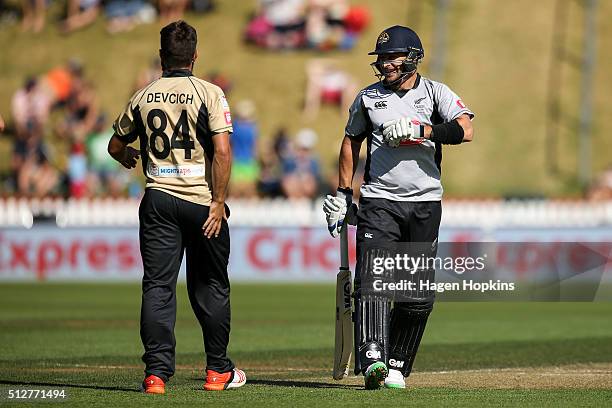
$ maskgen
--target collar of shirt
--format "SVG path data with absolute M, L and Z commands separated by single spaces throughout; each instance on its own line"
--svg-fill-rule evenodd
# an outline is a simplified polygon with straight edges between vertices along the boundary
M 417 89 L 420 83 L 421 78 L 420 74 L 417 73 L 416 75 L 417 75 L 415 82 L 413 85 L 413 87 L 407 90 L 401 89 L 394 91 L 401 99 L 404 96 L 411 90 Z
M 191 76 L 193 75 L 190 69 L 173 69 L 172 70 L 168 70 L 163 72 L 162 77 L 166 78 L 169 77 L 186 77 Z

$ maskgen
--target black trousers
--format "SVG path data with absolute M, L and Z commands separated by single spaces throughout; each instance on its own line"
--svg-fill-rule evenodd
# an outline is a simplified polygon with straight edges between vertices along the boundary
M 201 228 L 208 216 L 209 207 L 189 202 L 155 189 L 147 188 L 139 208 L 140 230 L 140 248 L 144 268 L 140 331 L 144 352 L 142 359 L 145 364 L 145 375 L 153 374 L 167 381 L 175 372 L 175 343 L 174 329 L 176 318 L 176 283 L 184 251 L 186 251 L 187 287 L 191 306 L 202 328 L 208 368 L 219 372 L 228 372 L 235 367 L 227 356 L 230 328 L 230 287 L 227 270 L 230 250 L 230 239 L 228 225 L 224 219 L 219 237 L 209 239 L 204 236 Z
M 441 202 L 399 202 L 382 199 L 376 199 L 361 197 L 357 220 L 357 260 L 355 284 L 356 291 L 361 287 L 361 276 L 368 276 L 372 267 L 370 257 L 365 255 L 369 248 L 376 248 L 376 255 L 393 256 L 398 243 L 407 242 L 414 243 L 421 248 L 428 248 L 428 256 L 435 257 L 438 245 L 431 245 L 437 241 L 441 217 Z M 384 333 L 376 333 L 376 340 L 384 345 L 385 354 L 390 351 L 386 356 L 392 368 L 400 368 L 404 376 L 409 376 L 434 300 L 417 301 L 420 295 L 417 290 L 415 301 L 396 301 L 393 306 L 393 312 L 387 316 L 370 316 L 372 310 L 364 310 L 358 320 L 374 326 L 380 324 Z M 359 357 L 362 370 L 374 361 L 365 355 Z M 367 348 L 367 339 L 358 339 Z M 416 252 L 413 256 L 419 256 Z
M 361 197 L 358 215 L 356 240 L 358 245 L 369 241 L 381 244 L 399 242 L 434 242 L 438 236 L 442 210 L 440 201 L 412 202 L 400 202 L 383 199 L 376 199 Z

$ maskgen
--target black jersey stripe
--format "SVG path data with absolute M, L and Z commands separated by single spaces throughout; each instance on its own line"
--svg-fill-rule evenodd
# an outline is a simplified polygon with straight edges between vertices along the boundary
M 433 89 L 433 85 L 428 79 L 423 82 L 425 83 L 427 92 L 432 101 L 433 105 L 432 116 L 431 114 L 430 119 L 432 126 L 438 124 L 445 123 L 439 112 L 439 107 L 438 102 L 435 96 L 435 92 Z M 442 150 L 442 143 L 435 143 L 435 148 L 434 159 L 436 166 L 441 174 Z
M 198 90 L 190 76 L 186 77 L 188 78 L 192 85 L 196 93 L 200 99 L 203 105 L 204 105 L 204 101 L 202 97 L 199 93 Z
M 140 153 L 142 166 L 145 177 L 147 177 L 147 171 L 149 158 L 148 153 L 148 138 L 145 127 L 140 110 L 140 108 L 137 104 L 132 110 L 136 131 L 140 139 Z
M 199 142 L 202 146 L 205 154 L 209 160 L 213 161 L 214 151 L 214 146 L 212 140 L 212 133 L 210 132 L 208 116 L 208 110 L 203 102 L 199 110 L 196 125 L 196 137 Z

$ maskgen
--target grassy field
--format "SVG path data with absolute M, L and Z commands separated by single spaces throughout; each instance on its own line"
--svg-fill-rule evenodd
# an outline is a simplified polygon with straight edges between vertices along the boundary
M 447 30 L 446 65 L 440 77 L 432 78 L 448 83 L 476 114 L 474 143 L 444 150 L 445 190 L 450 196 L 493 196 L 519 194 L 554 196 L 580 194 L 576 181 L 578 128 L 577 123 L 581 101 L 579 67 L 554 63 L 562 72 L 560 84 L 553 84 L 563 96 L 563 123 L 557 136 L 560 174 L 549 173 L 546 162 L 547 96 L 556 0 L 519 0 L 511 2 L 480 0 L 456 0 L 451 2 L 445 23 Z M 301 113 L 306 78 L 305 64 L 314 58 L 329 57 L 353 75 L 362 87 L 375 81 L 369 64 L 373 59 L 367 55 L 381 29 L 397 23 L 415 27 L 422 38 L 426 55 L 421 71 L 429 76 L 432 61 L 441 55 L 433 43 L 436 1 L 396 1 L 356 0 L 351 3 L 367 5 L 371 11 L 371 23 L 351 52 L 333 52 L 329 54 L 310 52 L 271 53 L 247 47 L 241 41 L 244 25 L 256 2 L 219 0 L 215 12 L 207 15 L 187 15 L 186 19 L 198 29 L 200 54 L 195 73 L 200 75 L 219 70 L 232 78 L 234 86 L 229 96 L 230 105 L 246 97 L 256 102 L 262 139 L 269 139 L 281 125 L 293 132 L 304 126 L 313 127 L 319 134 L 318 149 L 326 172 L 331 172 L 348 114 L 332 107 L 324 107 L 316 119 L 307 120 Z M 130 32 L 112 36 L 106 32 L 103 19 L 74 35 L 62 36 L 53 21 L 60 15 L 62 2 L 55 2 L 51 10 L 48 27 L 40 34 L 22 33 L 17 25 L 1 27 L 2 61 L 0 68 L 0 114 L 10 117 L 10 97 L 28 75 L 39 75 L 73 57 L 81 58 L 86 68 L 86 75 L 96 84 L 101 104 L 111 119 L 119 113 L 132 91 L 137 73 L 147 65 L 158 49 L 159 24 L 142 25 Z M 597 13 L 597 56 L 593 92 L 593 148 L 592 169 L 595 174 L 612 165 L 608 153 L 612 147 L 607 131 L 607 113 L 612 103 L 609 73 L 612 69 L 612 25 L 607 23 L 612 15 L 612 1 L 599 1 Z M 567 46 L 573 58 L 580 59 L 582 50 L 583 10 L 579 3 L 568 0 Z M 58 147 L 55 159 L 60 167 L 65 161 L 65 148 L 60 141 L 51 139 Z M 10 142 L 0 138 L 0 157 L 6 157 L 10 150 Z M 0 169 L 6 170 L 8 160 L 0 160 Z
M 177 373 L 169 384 L 166 396 L 148 396 L 137 392 L 142 377 L 141 348 L 138 332 L 139 284 L 82 285 L 78 284 L 2 284 L 0 290 L 0 405 L 9 404 L 6 390 L 17 388 L 65 389 L 68 397 L 63 406 L 191 406 L 210 403 L 227 406 L 364 406 L 383 403 L 418 406 L 446 405 L 463 406 L 485 405 L 556 406 L 604 406 L 612 400 L 612 303 L 440 303 L 436 305 L 408 389 L 366 392 L 362 387 L 360 378 L 352 377 L 341 383 L 331 380 L 334 288 L 328 285 L 234 285 L 232 292 L 233 322 L 230 352 L 235 362 L 248 373 L 249 383 L 241 389 L 222 393 L 207 393 L 200 389 L 203 381 L 203 356 L 200 331 L 189 307 L 184 286 L 179 288 L 179 308 L 176 328 L 177 346 Z

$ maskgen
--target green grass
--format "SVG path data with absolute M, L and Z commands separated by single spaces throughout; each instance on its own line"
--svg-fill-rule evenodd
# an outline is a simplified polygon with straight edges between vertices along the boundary
M 452 404 L 458 406 L 490 405 L 553 406 L 563 405 L 598 406 L 612 398 L 612 390 L 551 388 L 537 390 L 521 389 L 467 389 L 452 386 L 418 387 L 403 391 L 365 392 L 353 383 L 335 383 L 330 377 L 333 347 L 333 310 L 334 288 L 328 285 L 234 285 L 232 292 L 232 332 L 230 356 L 249 375 L 249 384 L 242 389 L 219 394 L 200 391 L 203 378 L 203 356 L 201 332 L 189 307 L 185 287 L 178 287 L 179 308 L 176 327 L 177 349 L 177 373 L 168 386 L 168 394 L 162 397 L 141 395 L 136 391 L 142 378 L 141 347 L 138 331 L 140 287 L 136 284 L 3 284 L 0 289 L 0 406 L 8 388 L 64 388 L 69 396 L 67 404 L 95 406 L 177 405 L 192 406 L 205 403 L 263 406 L 363 405 L 370 403 L 400 403 L 409 398 L 411 405 L 424 406 Z M 447 303 L 439 302 L 432 316 L 415 367 L 415 372 L 516 367 L 540 367 L 612 362 L 612 327 L 609 323 L 612 303 Z
M 446 69 L 441 77 L 432 78 L 448 83 L 476 114 L 474 144 L 445 149 L 443 179 L 448 196 L 495 196 L 521 193 L 547 196 L 576 195 L 581 192 L 576 182 L 578 129 L 575 125 L 580 112 L 579 68 L 556 64 L 563 72 L 558 86 L 563 97 L 563 123 L 557 136 L 560 171 L 557 175 L 548 172 L 546 162 L 547 92 L 554 22 L 554 0 L 505 2 L 482 0 L 457 0 L 452 2 L 447 17 Z M 285 126 L 292 132 L 306 126 L 314 128 L 321 135 L 317 147 L 327 174 L 334 168 L 348 113 L 325 106 L 315 120 L 307 120 L 301 114 L 305 80 L 305 64 L 313 58 L 332 57 L 364 87 L 375 80 L 369 65 L 373 59 L 367 55 L 381 29 L 396 24 L 405 24 L 416 28 L 422 38 L 426 55 L 421 71 L 429 76 L 430 65 L 436 54 L 432 38 L 436 2 L 356 0 L 351 3 L 368 5 L 372 15 L 371 23 L 352 52 L 323 54 L 312 52 L 270 53 L 244 46 L 240 40 L 245 21 L 254 8 L 255 1 L 218 0 L 218 9 L 212 14 L 185 16 L 199 32 L 199 59 L 194 73 L 201 75 L 214 70 L 225 72 L 235 83 L 228 100 L 233 105 L 241 99 L 250 98 L 257 104 L 262 139 L 269 140 L 278 127 Z M 53 22 L 62 7 L 54 3 L 47 27 L 42 34 L 21 33 L 17 25 L 1 27 L 2 61 L 0 65 L 0 113 L 6 118 L 10 113 L 10 97 L 28 75 L 38 75 L 74 56 L 85 62 L 87 76 L 96 84 L 101 104 L 111 118 L 119 113 L 132 91 L 137 74 L 158 51 L 159 24 L 141 25 L 131 32 L 112 36 L 106 33 L 103 19 L 72 36 L 62 36 Z M 593 153 L 592 166 L 594 175 L 611 165 L 608 152 L 612 147 L 607 124 L 612 98 L 609 73 L 612 69 L 612 23 L 612 1 L 599 1 L 597 13 L 597 56 L 593 92 Z M 579 2 L 568 2 L 567 46 L 576 58 L 581 57 L 583 14 Z M 66 147 L 61 141 L 51 139 L 58 147 L 55 161 L 61 166 L 65 163 Z M 0 158 L 10 156 L 10 142 L 0 138 Z M 0 169 L 6 171 L 9 160 L 1 159 Z

